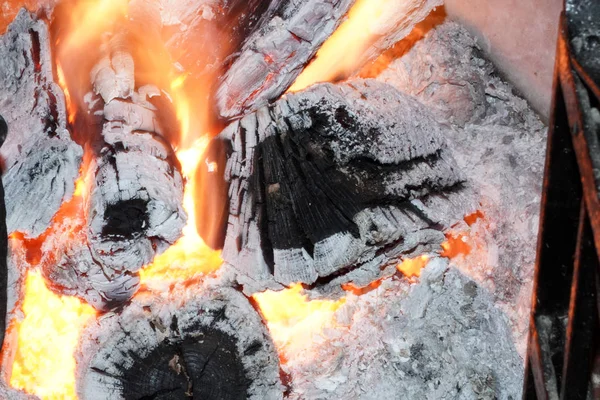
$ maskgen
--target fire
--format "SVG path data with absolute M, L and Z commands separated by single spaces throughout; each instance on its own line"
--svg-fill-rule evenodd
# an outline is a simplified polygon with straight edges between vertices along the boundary
M 403 13 L 407 2 L 403 0 L 357 0 L 350 10 L 347 19 L 323 45 L 317 53 L 314 61 L 305 69 L 288 91 L 294 92 L 302 90 L 315 83 L 331 81 L 347 76 L 359 67 L 361 56 L 367 48 L 378 35 L 378 28 L 385 24 L 391 13 Z
M 325 328 L 334 326 L 334 314 L 345 302 L 345 297 L 338 300 L 308 300 L 307 295 L 301 293 L 303 289 L 302 285 L 296 284 L 287 289 L 278 292 L 274 291 L 268 291 L 251 296 L 258 305 L 276 345 L 281 352 L 292 355 L 307 348 L 311 343 L 315 335 L 319 335 Z
M 216 271 L 222 263 L 220 252 L 210 249 L 200 237 L 196 228 L 195 205 L 196 198 L 194 198 L 196 179 L 196 169 L 208 144 L 208 137 L 204 136 L 196 140 L 192 147 L 177 152 L 177 156 L 181 164 L 183 173 L 187 180 L 184 193 L 184 208 L 188 216 L 188 221 L 183 230 L 183 236 L 164 253 L 158 256 L 151 265 L 141 270 L 140 275 L 142 282 L 148 286 L 163 285 L 167 282 L 188 280 L 199 274 L 206 274 Z
M 422 269 L 426 266 L 429 260 L 429 255 L 423 255 L 412 259 L 405 259 L 402 263 L 398 264 L 397 268 L 399 272 L 410 278 L 413 277 L 419 277 Z
M 74 297 L 56 295 L 48 289 L 39 270 L 31 270 L 27 273 L 22 308 L 24 318 L 14 326 L 18 332 L 18 344 L 13 365 L 10 381 L 11 386 L 41 397 L 45 400 L 75 399 L 75 360 L 73 355 L 79 340 L 79 334 L 88 320 L 96 315 L 93 308 Z

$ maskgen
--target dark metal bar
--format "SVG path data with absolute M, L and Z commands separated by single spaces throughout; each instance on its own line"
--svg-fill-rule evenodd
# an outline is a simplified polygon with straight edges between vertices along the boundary
M 545 172 L 531 319 L 529 344 L 523 394 L 523 399 L 545 399 L 586 400 L 600 394 L 600 387 L 594 387 L 592 375 L 600 373 L 599 341 L 600 337 L 600 200 L 599 196 L 600 172 L 600 124 L 597 120 L 600 98 L 596 70 L 600 63 L 600 51 L 590 51 L 600 37 L 594 35 L 595 21 L 600 29 L 600 3 L 593 0 L 566 0 L 566 11 L 561 16 L 555 68 L 554 91 Z

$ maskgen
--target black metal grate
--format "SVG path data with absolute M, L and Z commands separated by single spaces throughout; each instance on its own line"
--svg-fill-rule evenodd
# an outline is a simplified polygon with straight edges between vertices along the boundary
M 600 65 L 600 2 L 596 0 L 567 0 L 561 17 L 554 78 L 554 95 L 550 122 L 535 276 L 534 295 L 530 324 L 530 330 L 523 399 L 600 399 L 600 324 L 600 201 L 599 197 L 600 177 L 600 97 L 598 69 Z

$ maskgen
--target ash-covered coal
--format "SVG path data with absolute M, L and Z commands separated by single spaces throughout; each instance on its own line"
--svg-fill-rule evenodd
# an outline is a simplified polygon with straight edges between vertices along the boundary
M 377 78 L 415 97 L 430 107 L 439 121 L 454 126 L 448 131 L 447 140 L 457 163 L 475 189 L 479 208 L 484 217 L 471 226 L 464 225 L 455 227 L 455 233 L 463 236 L 473 249 L 468 255 L 462 255 L 451 261 L 454 265 L 492 293 L 498 306 L 506 312 L 509 318 L 519 353 L 524 356 L 526 347 L 534 263 L 535 259 L 546 143 L 546 128 L 529 104 L 503 79 L 492 63 L 484 59 L 475 39 L 458 23 L 446 22 L 431 31 L 402 57 L 394 61 Z

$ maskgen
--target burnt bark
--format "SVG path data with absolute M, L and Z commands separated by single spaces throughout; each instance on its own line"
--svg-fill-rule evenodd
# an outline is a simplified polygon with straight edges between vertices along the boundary
M 148 294 L 138 297 L 119 314 L 96 322 L 84 333 L 78 357 L 78 393 L 81 399 L 144 399 L 180 399 L 184 398 L 226 400 L 231 399 L 282 399 L 282 390 L 279 380 L 278 358 L 265 326 L 246 298 L 234 289 L 209 285 L 173 292 L 169 296 Z
M 255 110 L 270 101 L 278 98 L 293 82 L 308 62 L 316 53 L 321 44 L 329 37 L 341 22 L 352 4 L 354 0 L 303 0 L 301 1 L 273 1 L 266 17 L 262 19 L 259 25 L 245 41 L 238 56 L 224 75 L 216 94 L 216 104 L 221 117 L 230 119 Z
M 224 260 L 237 270 L 239 280 L 249 292 L 300 282 L 305 284 L 334 285 L 351 281 L 361 284 L 370 282 L 381 275 L 381 270 L 406 256 L 437 250 L 444 239 L 443 230 L 474 210 L 464 179 L 445 143 L 446 128 L 437 123 L 424 106 L 389 86 L 372 80 L 357 80 L 340 85 L 321 84 L 299 93 L 287 95 L 271 106 L 264 107 L 229 126 L 208 149 L 205 165 L 218 164 L 219 157 L 228 159 L 214 174 L 224 177 L 229 196 L 228 222 L 219 226 L 225 237 L 222 243 Z M 228 154 L 222 142 L 227 142 L 232 149 Z M 216 208 L 211 214 L 220 214 Z

